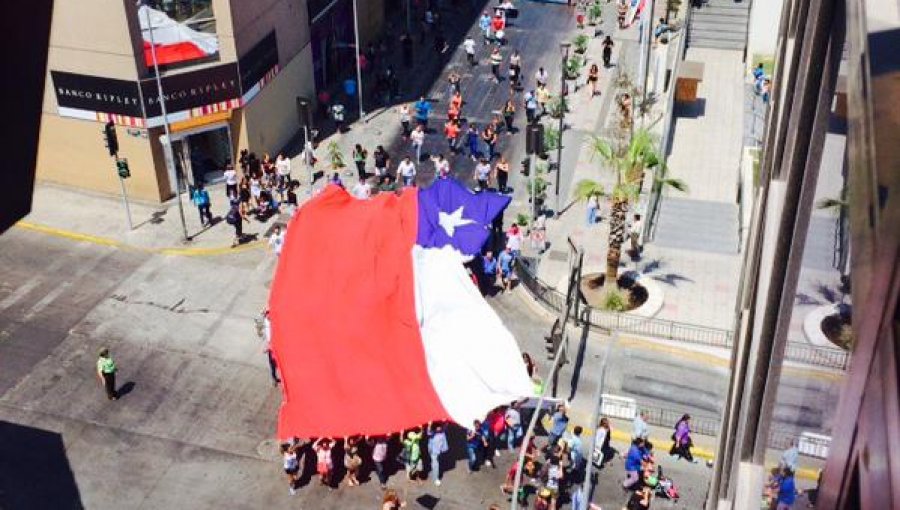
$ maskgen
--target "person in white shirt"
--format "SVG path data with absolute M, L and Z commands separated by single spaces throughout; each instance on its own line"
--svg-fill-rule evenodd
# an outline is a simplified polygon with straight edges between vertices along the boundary
M 421 153 L 422 147 L 424 143 L 425 133 L 421 125 L 418 125 L 415 130 L 414 129 L 410 135 L 411 142 L 416 155 L 416 160 L 417 162 L 421 161 Z
M 435 167 L 435 174 L 440 178 L 445 178 L 449 176 L 450 172 L 450 166 L 448 161 L 444 158 L 443 154 L 438 154 L 437 156 L 431 157 Z
M 640 237 L 642 229 L 642 223 L 640 214 L 635 214 L 634 219 L 631 225 L 630 230 L 630 240 L 631 250 L 634 255 L 639 255 L 641 250 L 640 241 Z
M 469 36 L 464 40 L 463 44 L 466 54 L 468 62 L 470 66 L 476 66 L 475 51 L 476 44 L 473 37 Z
M 229 163 L 223 173 L 223 176 L 225 180 L 226 188 L 226 195 L 230 201 L 238 199 L 238 184 L 237 173 L 233 166 Z
M 280 256 L 284 243 L 284 234 L 280 226 L 276 225 L 269 239 L 268 245 L 270 250 L 277 256 Z
M 411 160 L 409 156 L 406 156 L 400 163 L 397 170 L 402 180 L 404 186 L 411 186 L 413 185 L 416 173 L 416 169 L 415 165 Z
M 549 77 L 548 73 L 545 71 L 543 67 L 540 67 L 538 71 L 535 74 L 535 79 L 538 87 L 546 87 L 547 83 L 548 83 Z
M 367 181 L 363 180 L 359 180 L 354 186 L 351 191 L 351 193 L 355 198 L 360 199 L 367 199 L 371 197 L 371 185 Z
M 485 190 L 488 186 L 488 182 L 491 171 L 491 167 L 486 159 L 482 158 L 479 162 L 475 167 L 474 171 L 476 180 L 478 184 L 477 190 Z
M 283 154 L 279 153 L 276 159 L 275 165 L 277 174 L 285 187 L 290 183 L 291 179 L 291 161 L 289 158 L 285 158 Z
M 649 436 L 649 428 L 646 422 L 647 416 L 647 411 L 641 410 L 638 414 L 633 421 L 633 430 L 632 439 L 642 438 L 646 440 Z
M 404 103 L 397 109 L 400 120 L 402 128 L 403 134 L 404 139 L 408 138 L 411 133 L 411 117 L 410 108 L 408 104 Z

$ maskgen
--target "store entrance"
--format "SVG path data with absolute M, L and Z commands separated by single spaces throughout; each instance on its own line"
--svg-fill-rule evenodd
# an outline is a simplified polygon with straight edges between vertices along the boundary
M 201 183 L 205 185 L 211 184 L 221 180 L 226 165 L 232 162 L 232 150 L 230 129 L 227 124 L 206 127 L 205 129 L 172 134 L 173 151 L 175 155 L 176 171 L 188 184 L 192 188 Z

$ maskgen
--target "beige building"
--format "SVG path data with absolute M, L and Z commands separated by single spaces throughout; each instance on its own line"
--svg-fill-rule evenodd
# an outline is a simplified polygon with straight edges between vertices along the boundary
M 276 0 L 265 2 L 245 0 L 55 0 L 54 5 L 37 166 L 37 179 L 113 194 L 121 191 L 115 164 L 103 142 L 103 124 L 111 120 L 116 126 L 119 158 L 126 158 L 132 175 L 126 182 L 130 196 L 158 203 L 175 195 L 175 171 L 189 184 L 217 175 L 227 162 L 236 160 L 239 149 L 247 148 L 259 154 L 281 150 L 300 128 L 296 105 L 296 97 L 316 98 L 316 87 L 329 85 L 327 75 L 317 76 L 314 69 L 329 67 L 317 61 L 335 59 L 324 51 L 314 52 L 321 43 L 311 40 L 317 23 L 328 23 L 346 38 L 349 0 Z M 384 20 L 382 1 L 359 2 L 363 44 L 380 31 Z M 163 119 L 154 69 L 154 55 L 158 65 L 174 154 L 174 171 L 167 168 L 163 148 Z

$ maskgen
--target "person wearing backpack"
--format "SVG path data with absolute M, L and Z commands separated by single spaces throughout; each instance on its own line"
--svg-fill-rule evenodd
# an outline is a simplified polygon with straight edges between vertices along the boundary
M 242 223 L 245 219 L 239 209 L 237 201 L 232 201 L 231 207 L 229 211 L 226 215 L 226 222 L 230 225 L 232 225 L 235 231 L 235 238 L 232 245 L 233 248 L 239 245 L 243 238 Z

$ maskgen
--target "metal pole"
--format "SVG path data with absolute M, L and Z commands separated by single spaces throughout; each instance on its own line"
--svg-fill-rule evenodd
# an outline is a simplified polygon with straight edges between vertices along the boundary
M 411 0 L 406 0 L 406 29 L 407 35 L 411 37 Z
M 181 199 L 181 180 L 174 165 L 174 161 L 170 131 L 161 80 L 160 76 L 153 32 L 153 27 L 148 8 L 145 12 L 149 33 L 151 46 L 151 52 L 156 83 L 158 91 L 158 99 L 160 106 L 163 119 L 163 124 L 166 141 L 163 145 L 167 165 L 171 165 L 171 171 L 170 175 L 174 175 L 176 187 L 176 197 L 183 233 L 183 237 L 186 242 L 191 240 L 187 230 L 183 206 Z
M 566 85 L 566 70 L 569 53 L 569 46 L 565 44 L 564 48 L 565 52 L 562 59 L 561 76 L 560 102 L 561 108 L 560 107 L 559 127 L 557 145 L 557 156 L 556 160 L 557 166 L 555 180 L 555 196 L 556 200 L 555 207 L 555 215 L 559 216 L 560 206 L 560 184 L 562 168 L 562 142 L 563 136 L 566 99 L 565 89 Z
M 359 113 L 360 120 L 364 120 L 365 114 L 363 103 L 363 90 L 361 69 L 360 62 L 361 44 L 359 35 L 358 12 L 357 0 L 353 0 L 353 8 L 356 55 L 357 92 Z
M 131 212 L 124 180 L 120 175 L 119 178 L 122 192 L 123 202 L 125 208 L 129 230 L 133 230 L 134 229 Z
M 642 101 L 643 105 L 647 105 L 647 98 L 648 80 L 650 73 L 650 58 L 652 49 L 653 23 L 653 18 L 655 11 L 655 6 L 656 0 L 651 0 L 650 10 L 645 12 L 646 27 L 645 37 L 646 47 L 643 56 L 642 95 Z M 641 110 L 646 112 L 646 106 Z M 642 118 L 646 115 L 642 114 Z

